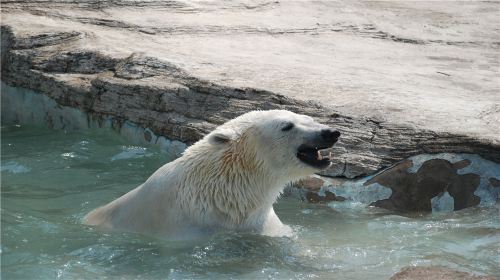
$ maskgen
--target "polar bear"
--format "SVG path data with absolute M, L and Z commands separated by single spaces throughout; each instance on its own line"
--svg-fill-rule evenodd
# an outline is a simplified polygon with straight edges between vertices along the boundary
M 339 131 L 314 121 L 311 117 L 282 110 L 248 112 L 220 126 L 187 149 L 180 158 L 164 165 L 155 172 L 140 186 L 106 205 L 91 211 L 84 219 L 84 223 L 106 229 L 142 233 L 176 239 L 187 239 L 223 230 L 252 232 L 273 236 L 290 235 L 290 229 L 282 223 L 273 210 L 273 205 L 286 184 L 312 174 L 328 167 L 331 163 L 331 153 L 319 150 L 331 148 L 340 136 Z

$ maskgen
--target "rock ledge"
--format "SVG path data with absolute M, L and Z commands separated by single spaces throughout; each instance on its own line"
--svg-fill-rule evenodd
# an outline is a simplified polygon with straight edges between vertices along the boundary
M 259 1 L 253 4 L 241 1 L 225 6 L 179 1 L 105 1 L 99 4 L 94 1 L 2 1 L 2 81 L 11 86 L 30 89 L 50 97 L 60 105 L 78 109 L 95 119 L 113 119 L 117 126 L 131 122 L 157 135 L 189 144 L 199 139 L 216 126 L 249 110 L 262 109 L 285 109 L 313 116 L 321 122 L 337 128 L 344 134 L 334 152 L 337 156 L 334 165 L 322 175 L 352 178 L 373 173 L 411 156 L 424 153 L 474 153 L 495 162 L 500 162 L 500 132 L 497 125 L 500 109 L 498 93 L 498 42 L 491 19 L 498 10 L 498 4 L 482 2 L 474 4 L 478 13 L 464 19 L 478 22 L 468 25 L 460 24 L 456 26 L 463 38 L 457 40 L 440 27 L 425 33 L 415 32 L 407 21 L 392 26 L 385 18 L 397 10 L 399 14 L 413 15 L 412 21 L 448 22 L 448 18 L 432 18 L 444 11 L 466 17 L 460 12 L 463 7 L 452 3 L 432 5 L 436 13 L 427 13 L 419 3 L 344 3 L 327 1 L 310 3 Z M 481 76 L 477 76 L 471 61 L 483 61 Z M 332 23 L 324 11 L 336 12 L 342 21 Z M 275 13 L 288 14 L 280 20 L 271 21 L 269 16 Z M 220 21 L 217 25 L 206 18 Z M 364 23 L 364 17 L 373 23 Z M 388 53 L 384 50 L 402 50 Z

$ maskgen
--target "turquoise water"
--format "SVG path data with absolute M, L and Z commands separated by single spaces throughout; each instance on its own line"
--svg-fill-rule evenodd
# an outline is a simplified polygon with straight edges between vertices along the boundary
M 276 211 L 284 223 L 294 227 L 295 236 L 291 238 L 274 238 L 249 234 L 227 233 L 196 241 L 172 242 L 135 234 L 119 233 L 103 233 L 81 224 L 82 217 L 90 210 L 108 202 L 140 184 L 155 170 L 170 159 L 155 148 L 132 146 L 112 132 L 97 130 L 67 132 L 20 126 L 3 126 L 1 132 L 1 223 L 2 227 L 1 254 L 1 279 L 387 279 L 402 267 L 409 265 L 441 265 L 481 274 L 500 275 L 500 206 L 468 209 L 456 212 L 413 217 L 404 217 L 355 202 L 337 202 L 327 205 L 310 204 L 290 198 L 281 198 L 276 206 Z

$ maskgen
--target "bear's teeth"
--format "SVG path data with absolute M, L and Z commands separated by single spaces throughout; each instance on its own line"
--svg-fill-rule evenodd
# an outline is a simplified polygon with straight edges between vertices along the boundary
M 328 156 L 331 160 L 333 156 L 331 150 L 328 155 Z
M 320 152 L 319 150 L 317 153 L 317 158 L 318 160 L 322 160 L 323 158 L 323 157 Z

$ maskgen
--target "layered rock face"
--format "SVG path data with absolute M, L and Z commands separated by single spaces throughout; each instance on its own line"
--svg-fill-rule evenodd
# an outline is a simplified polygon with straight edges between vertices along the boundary
M 2 81 L 12 86 L 31 89 L 50 97 L 60 105 L 78 109 L 98 120 L 113 119 L 115 127 L 130 121 L 156 135 L 190 144 L 216 126 L 249 110 L 281 108 L 309 115 L 340 130 L 343 136 L 334 151 L 337 156 L 334 164 L 324 175 L 352 178 L 373 173 L 412 155 L 438 152 L 473 153 L 495 162 L 500 162 L 500 132 L 498 126 L 500 111 L 498 90 L 499 42 L 495 27 L 498 23 L 499 4 L 490 2 L 444 3 L 395 2 L 267 1 L 234 1 L 230 3 L 177 1 L 28 1 L 2 1 Z

